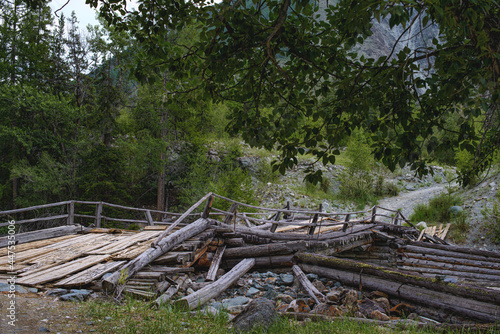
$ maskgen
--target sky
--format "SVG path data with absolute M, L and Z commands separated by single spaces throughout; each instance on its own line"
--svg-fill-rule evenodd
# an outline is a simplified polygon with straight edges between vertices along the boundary
M 70 2 L 60 11 L 56 14 L 63 12 L 65 17 L 68 18 L 71 16 L 71 12 L 74 11 L 79 21 L 79 26 L 82 30 L 89 24 L 96 25 L 99 23 L 96 19 L 96 10 L 89 5 L 85 4 L 85 0 L 70 0 Z M 54 12 L 65 4 L 68 0 L 52 0 L 49 5 L 52 9 L 52 12 Z

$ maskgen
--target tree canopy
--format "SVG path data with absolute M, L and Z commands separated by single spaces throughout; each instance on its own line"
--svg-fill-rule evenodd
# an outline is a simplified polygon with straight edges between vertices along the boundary
M 368 130 L 375 156 L 392 169 L 410 163 L 417 171 L 425 173 L 425 165 L 442 143 L 436 137 L 440 131 L 454 133 L 453 140 L 445 141 L 446 149 L 468 150 L 474 157 L 468 170 L 463 173 L 463 181 L 467 183 L 472 175 L 486 169 L 499 145 L 500 5 L 496 0 L 401 0 L 397 1 L 369 0 L 312 1 L 306 0 L 225 0 L 219 3 L 202 0 L 191 1 L 175 0 L 137 1 L 137 9 L 129 8 L 123 0 L 88 0 L 112 26 L 132 33 L 149 53 L 156 55 L 156 65 L 168 70 L 177 80 L 171 80 L 166 91 L 179 93 L 199 88 L 217 100 L 235 101 L 229 129 L 233 133 L 239 133 L 251 145 L 268 148 L 277 148 L 281 153 L 276 166 L 282 173 L 297 163 L 297 155 L 306 152 L 314 155 L 319 163 L 333 163 L 344 138 L 357 128 Z M 365 44 L 373 42 L 374 24 L 385 22 L 398 33 L 393 44 L 385 53 L 374 56 L 362 51 Z M 194 44 L 186 45 L 166 38 L 168 32 L 182 29 L 193 22 L 200 28 L 200 36 Z M 311 166 L 308 180 L 317 181 L 322 173 Z M 426 32 L 437 27 L 437 36 L 425 39 Z M 410 47 L 411 40 L 419 38 L 424 41 L 417 47 Z M 459 117 L 450 124 L 450 115 L 458 113 Z M 173 47 L 176 51 L 175 56 L 168 54 Z

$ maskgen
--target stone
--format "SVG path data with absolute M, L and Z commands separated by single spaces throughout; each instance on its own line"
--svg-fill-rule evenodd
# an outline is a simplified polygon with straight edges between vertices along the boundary
M 65 301 L 82 301 L 84 300 L 84 296 L 82 294 L 76 293 L 70 293 L 59 296 L 59 299 Z
M 277 280 L 277 278 L 275 277 L 269 277 L 265 279 L 265 283 L 270 284 L 275 284 Z
M 386 314 L 381 312 L 377 310 L 376 310 L 372 312 L 371 311 L 370 317 L 371 319 L 375 319 L 381 321 L 389 321 L 390 319 Z
M 39 328 L 38 331 L 39 332 L 50 332 L 50 330 L 45 327 L 44 328 L 43 326 Z
M 295 299 L 297 300 L 293 300 L 289 305 L 287 312 L 305 313 L 309 313 L 311 310 L 309 306 L 307 301 L 304 299 Z
M 459 213 L 463 212 L 463 208 L 460 206 L 451 206 L 449 210 L 451 213 L 456 215 L 457 214 L 461 214 Z
M 88 295 L 89 297 L 92 292 L 91 290 L 81 289 L 72 289 L 71 288 L 70 293 L 78 293 L 82 295 L 87 297 Z
M 263 297 L 267 299 L 274 300 L 275 300 L 278 295 L 278 291 L 277 293 L 274 289 L 269 289 L 264 293 Z
M 331 305 L 324 303 L 320 303 L 315 306 L 312 312 L 313 313 L 319 314 L 332 317 L 342 316 L 344 314 L 343 313 L 340 309 L 333 305 Z
M 261 285 L 257 282 L 253 282 L 253 284 L 252 284 L 254 288 L 258 289 L 262 289 L 263 288 L 262 285 Z
M 326 288 L 323 282 L 319 281 L 320 280 L 316 280 L 312 283 L 313 285 L 314 286 L 315 286 L 318 291 L 322 292 L 326 290 Z
M 247 297 L 251 297 L 256 294 L 260 292 L 261 291 L 253 287 L 250 287 L 247 291 L 247 293 L 245 294 Z
M 388 299 L 384 297 L 382 297 L 374 299 L 374 303 L 375 302 L 383 309 L 385 314 L 388 314 L 390 311 L 390 303 Z
M 309 273 L 307 274 L 306 275 L 306 276 L 309 280 L 314 281 L 316 279 L 318 279 L 318 275 L 317 274 Z
M 366 299 L 360 300 L 358 302 L 358 308 L 360 312 L 366 316 L 366 317 L 371 318 L 371 314 L 375 311 L 379 311 L 380 313 L 384 313 L 384 309 L 378 304 L 374 301 L 370 299 L 364 298 Z
M 292 302 L 293 301 L 293 297 L 287 294 L 277 294 L 279 295 L 275 298 L 278 300 L 282 301 L 284 303 L 288 304 Z
M 200 312 L 206 315 L 217 315 L 219 312 L 220 311 L 216 308 L 212 306 L 208 305 L 209 306 L 205 306 L 205 308 Z
M 423 229 L 427 228 L 427 225 L 425 221 L 422 221 L 418 223 L 417 222 L 416 226 L 419 230 L 423 230 Z
M 112 276 L 113 273 L 107 273 L 103 275 L 101 279 L 101 281 L 105 280 L 106 279 L 111 276 Z
M 341 292 L 336 290 L 334 290 L 327 293 L 326 297 L 328 301 L 336 303 L 338 302 L 340 298 Z
M 267 328 L 276 320 L 277 316 L 274 303 L 271 300 L 263 298 L 257 298 L 248 304 L 243 311 L 232 320 L 233 328 L 237 333 L 241 333 L 250 331 L 256 325 L 260 326 L 264 332 L 267 332 Z
M 283 282 L 283 283 L 285 286 L 289 286 L 293 285 L 294 281 L 294 276 L 291 274 L 280 274 L 280 277 Z
M 358 296 L 357 291 L 353 290 L 348 290 L 343 299 L 343 304 L 349 311 L 354 312 L 358 309 L 358 305 L 357 300 L 358 302 Z
M 226 299 L 222 301 L 222 307 L 226 309 L 235 306 L 243 305 L 249 302 L 250 300 L 249 298 L 242 296 L 237 296 L 237 297 L 229 299 Z
M 59 288 L 55 288 L 57 289 L 49 289 L 46 291 L 46 295 L 49 296 L 60 296 L 68 293 L 69 292 L 65 289 Z

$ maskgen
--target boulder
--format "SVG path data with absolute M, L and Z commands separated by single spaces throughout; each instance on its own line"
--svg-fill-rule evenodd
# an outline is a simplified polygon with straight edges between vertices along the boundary
M 241 333 L 250 331 L 254 326 L 258 326 L 262 328 L 266 333 L 268 327 L 275 321 L 276 317 L 276 312 L 274 302 L 268 299 L 264 298 L 257 298 L 248 304 L 242 312 L 232 320 L 234 329 L 237 333 Z
M 311 310 L 311 309 L 308 304 L 308 302 L 304 299 L 295 299 L 297 300 L 293 300 L 289 305 L 287 312 L 305 313 L 309 313 Z
M 330 305 L 325 303 L 321 303 L 316 305 L 313 310 L 312 313 L 333 317 L 341 316 L 344 314 L 343 313 L 340 309 L 333 305 Z

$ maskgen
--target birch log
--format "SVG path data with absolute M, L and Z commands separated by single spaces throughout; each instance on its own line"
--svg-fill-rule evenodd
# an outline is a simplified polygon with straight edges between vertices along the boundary
M 217 296 L 223 292 L 252 268 L 256 259 L 250 258 L 248 259 L 244 259 L 218 280 L 207 286 L 191 294 L 176 301 L 174 304 L 183 310 L 192 310 L 204 304 L 211 299 Z
M 103 281 L 103 289 L 109 291 L 113 291 L 116 287 L 118 283 L 123 284 L 131 277 L 145 266 L 152 262 L 162 255 L 167 252 L 180 243 L 206 230 L 210 223 L 208 219 L 201 218 L 196 221 L 169 235 L 161 240 L 156 247 L 149 248 L 144 252 L 126 265 L 120 270 L 114 273 Z

